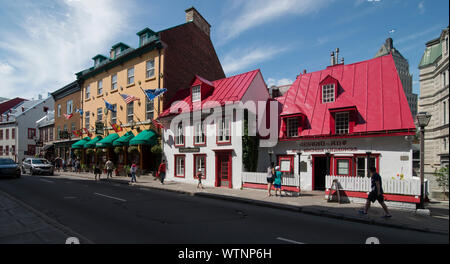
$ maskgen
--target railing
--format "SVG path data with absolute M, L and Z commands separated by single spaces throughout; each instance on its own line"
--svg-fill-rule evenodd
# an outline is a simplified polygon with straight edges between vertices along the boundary
M 416 196 L 420 196 L 420 179 L 414 178 L 405 179 L 401 180 L 397 179 L 391 179 L 383 178 L 382 181 L 383 189 L 384 193 L 389 194 L 412 195 Z M 332 182 L 335 179 L 337 179 L 339 183 L 342 190 L 361 192 L 371 192 L 371 179 L 366 177 L 340 176 L 326 176 L 326 187 L 327 189 L 331 188 Z M 426 180 L 424 189 L 428 194 L 428 183 Z
M 267 184 L 267 173 L 255 172 L 242 172 L 242 177 L 243 183 Z M 283 174 L 282 179 L 282 185 L 285 186 L 291 186 L 298 187 L 299 185 L 299 180 L 298 175 L 294 174 Z

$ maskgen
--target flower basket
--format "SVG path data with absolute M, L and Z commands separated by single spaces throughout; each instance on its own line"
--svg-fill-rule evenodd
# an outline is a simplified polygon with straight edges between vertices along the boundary
M 128 152 L 131 153 L 135 152 L 139 152 L 139 150 L 137 146 L 131 146 L 128 148 Z
M 116 146 L 114 149 L 114 153 L 116 154 L 120 154 L 123 150 L 123 148 L 119 146 Z

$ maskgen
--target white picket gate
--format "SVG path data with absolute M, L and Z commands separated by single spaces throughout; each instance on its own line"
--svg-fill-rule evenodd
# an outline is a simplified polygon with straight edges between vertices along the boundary
M 243 183 L 267 184 L 267 173 L 255 172 L 242 172 L 242 179 Z M 282 177 L 282 185 L 285 186 L 291 186 L 298 187 L 299 185 L 299 179 L 298 175 L 294 174 L 284 174 Z
M 404 180 L 396 179 L 391 179 L 383 178 L 382 182 L 384 193 L 390 194 L 411 195 L 416 196 L 420 196 L 420 179 L 416 178 L 402 179 Z M 366 177 L 340 176 L 326 176 L 326 187 L 328 190 L 331 186 L 334 179 L 337 179 L 341 186 L 342 190 L 362 192 L 370 192 L 371 188 L 371 179 Z M 425 190 L 428 194 L 428 183 L 426 180 L 425 185 Z

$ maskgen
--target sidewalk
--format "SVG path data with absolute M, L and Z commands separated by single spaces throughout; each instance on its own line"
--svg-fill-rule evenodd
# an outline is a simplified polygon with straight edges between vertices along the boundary
M 42 214 L 0 190 L 0 244 L 65 244 L 68 237 L 77 237 L 81 243 L 91 243 L 74 232 Z
M 329 203 L 324 198 L 324 192 L 302 192 L 300 196 L 267 197 L 267 192 L 262 190 L 246 189 L 241 190 L 237 189 L 218 188 L 208 187 L 204 189 L 197 189 L 196 185 L 170 181 L 166 181 L 164 185 L 151 176 L 142 176 L 137 178 L 138 183 L 132 185 L 142 187 L 175 192 L 196 196 L 246 203 L 262 206 L 299 212 L 321 216 L 329 217 L 351 221 L 392 227 L 412 230 L 445 234 L 449 235 L 449 204 L 444 202 L 442 203 L 433 203 L 428 206 L 431 212 L 431 216 L 426 216 L 418 215 L 414 212 L 394 209 L 391 209 L 392 218 L 388 219 L 381 218 L 383 211 L 381 207 L 377 203 L 372 206 L 368 215 L 358 215 L 358 210 L 362 208 L 362 204 L 349 203 L 345 204 Z M 129 184 L 129 177 L 116 177 L 106 180 L 106 176 L 102 174 L 102 181 L 110 181 L 125 184 Z M 60 172 L 60 176 L 73 176 L 94 179 L 94 175 L 83 173 L 79 174 L 68 172 Z

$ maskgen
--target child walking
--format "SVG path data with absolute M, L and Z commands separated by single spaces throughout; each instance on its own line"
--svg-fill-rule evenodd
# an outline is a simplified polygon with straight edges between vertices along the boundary
M 94 171 L 95 181 L 97 181 L 97 177 L 98 175 L 98 180 L 100 180 L 101 171 L 100 166 L 101 165 L 97 162 L 94 167 Z
M 198 183 L 197 188 L 205 189 L 204 188 L 202 184 L 202 171 L 203 170 L 199 169 L 197 175 L 198 179 Z

